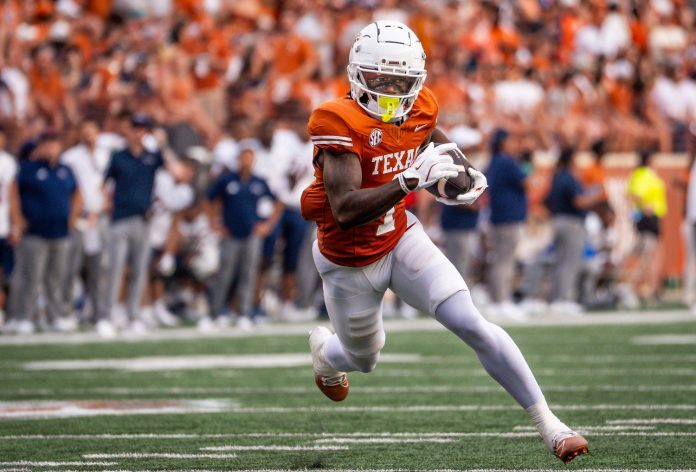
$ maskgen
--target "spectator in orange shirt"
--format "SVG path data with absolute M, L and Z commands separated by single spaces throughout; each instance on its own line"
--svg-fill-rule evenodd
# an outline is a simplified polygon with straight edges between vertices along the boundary
M 77 113 L 74 96 L 65 94 L 61 73 L 55 61 L 55 50 L 50 46 L 42 46 L 34 51 L 33 56 L 34 61 L 29 71 L 28 77 L 32 92 L 32 97 L 38 112 L 42 114 L 56 129 L 63 129 L 66 117 L 71 122 L 77 122 Z
M 298 82 L 308 79 L 317 68 L 318 60 L 310 42 L 293 31 L 297 18 L 297 14 L 289 9 L 282 13 L 279 21 L 278 30 L 272 40 L 272 52 L 270 64 L 270 70 L 268 78 L 273 103 L 282 103 L 289 100 Z

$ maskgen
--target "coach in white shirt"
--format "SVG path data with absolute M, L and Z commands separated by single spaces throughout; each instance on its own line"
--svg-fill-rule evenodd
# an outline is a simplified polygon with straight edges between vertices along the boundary
M 108 320 L 97 320 L 99 314 L 103 312 L 100 305 L 100 283 L 102 259 L 101 255 L 104 244 L 105 222 L 102 218 L 104 214 L 104 196 L 102 190 L 102 185 L 110 157 L 110 149 L 97 145 L 100 129 L 96 120 L 84 120 L 80 129 L 80 143 L 62 153 L 61 162 L 72 170 L 83 197 L 83 212 L 71 236 L 70 258 L 64 288 L 64 298 L 68 313 L 72 310 L 74 298 L 74 283 L 84 265 L 86 277 L 85 284 L 86 292 L 91 304 L 93 319 L 100 334 L 108 337 L 116 333 Z

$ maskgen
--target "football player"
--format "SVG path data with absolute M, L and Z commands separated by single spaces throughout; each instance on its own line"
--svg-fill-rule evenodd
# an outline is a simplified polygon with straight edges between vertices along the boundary
M 326 304 L 335 334 L 325 327 L 313 328 L 309 337 L 316 385 L 331 400 L 340 401 L 347 397 L 349 386 L 346 371 L 370 372 L 376 365 L 385 340 L 382 318 L 382 297 L 389 287 L 407 303 L 430 314 L 474 349 L 484 368 L 528 413 L 549 449 L 565 463 L 588 450 L 587 441 L 560 421 L 550 410 L 531 371 L 517 346 L 505 331 L 484 319 L 474 305 L 466 284 L 456 269 L 427 236 L 418 220 L 404 209 L 403 198 L 409 193 L 435 184 L 439 179 L 457 177 L 458 168 L 446 153 L 456 147 L 436 128 L 438 105 L 431 91 L 423 86 L 426 76 L 424 51 L 418 38 L 405 24 L 388 21 L 377 21 L 363 28 L 350 51 L 348 73 L 351 89 L 350 95 L 324 103 L 313 111 L 307 126 L 314 146 L 315 182 L 302 193 L 303 216 L 318 223 L 318 237 L 313 249 L 315 263 L 322 278 Z M 487 185 L 483 174 L 470 167 L 467 171 L 473 182 L 472 189 L 453 200 L 442 201 L 448 204 L 471 204 L 482 194 Z

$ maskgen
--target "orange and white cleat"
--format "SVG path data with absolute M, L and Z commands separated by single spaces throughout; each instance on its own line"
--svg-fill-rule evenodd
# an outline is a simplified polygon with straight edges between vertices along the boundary
M 588 441 L 581 435 L 571 430 L 567 430 L 557 433 L 553 438 L 553 453 L 565 463 L 568 463 L 578 456 L 578 455 L 587 454 L 589 450 L 588 445 Z
M 347 376 L 345 372 L 340 372 L 329 365 L 324 356 L 324 347 L 326 342 L 332 335 L 331 331 L 324 327 L 316 327 L 311 330 L 309 334 L 309 343 L 311 352 L 316 384 L 322 393 L 330 399 L 337 402 L 343 400 L 347 397 L 349 390 L 349 384 Z

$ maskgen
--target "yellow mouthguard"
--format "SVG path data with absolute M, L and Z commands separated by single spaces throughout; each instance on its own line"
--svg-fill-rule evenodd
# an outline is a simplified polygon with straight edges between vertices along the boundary
M 384 123 L 389 122 L 392 118 L 399 104 L 400 99 L 396 98 L 386 97 L 379 97 L 378 101 L 378 105 L 382 108 L 386 109 L 386 113 L 382 114 L 381 118 Z

